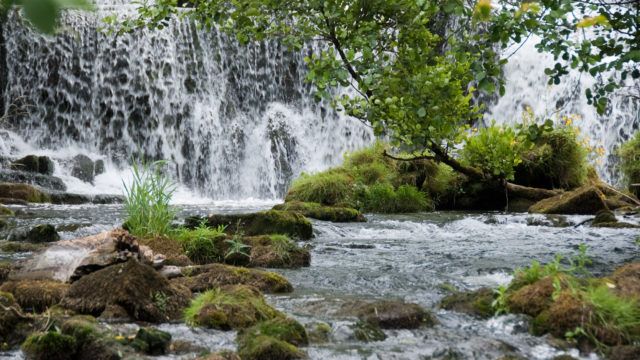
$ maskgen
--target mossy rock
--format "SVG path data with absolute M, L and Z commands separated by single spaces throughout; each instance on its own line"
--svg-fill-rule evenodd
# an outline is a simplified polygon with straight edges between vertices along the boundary
M 237 342 L 242 343 L 248 338 L 253 338 L 262 335 L 269 336 L 296 346 L 305 346 L 309 344 L 309 341 L 307 333 L 304 327 L 294 319 L 282 317 L 278 317 L 271 320 L 261 322 L 249 328 L 245 329 L 239 331 Z
M 50 196 L 33 186 L 27 184 L 13 183 L 0 183 L 0 198 L 15 199 L 32 203 L 46 203 L 51 201 Z
M 622 297 L 634 299 L 640 301 L 640 262 L 634 262 L 622 266 L 614 271 L 610 278 L 610 279 L 615 285 L 615 293 Z
M 293 241 L 284 235 L 270 235 L 268 236 L 245 237 L 242 241 L 251 247 L 250 254 L 247 265 L 252 267 L 275 268 L 297 268 L 309 266 L 311 258 L 309 250 L 300 247 Z
M 132 319 L 151 322 L 161 322 L 180 318 L 182 311 L 188 304 L 191 294 L 187 288 L 171 283 L 149 266 L 140 263 L 133 258 L 124 263 L 113 265 L 84 276 L 72 284 L 61 305 L 82 314 L 88 314 L 98 316 L 110 305 L 118 305 L 125 309 Z
M 640 346 L 636 345 L 618 345 L 620 346 L 615 346 L 607 350 L 606 359 L 611 360 L 635 360 L 640 359 Z
M 9 274 L 12 272 L 13 268 L 13 264 L 10 262 L 0 262 L 0 284 L 4 283 L 9 277 Z
M 63 322 L 60 328 L 62 334 L 70 336 L 74 338 L 76 342 L 76 352 L 73 358 L 78 359 L 107 360 L 117 360 L 121 359 L 123 350 L 119 344 L 113 339 L 102 331 L 98 329 L 98 325 L 96 319 L 90 316 L 82 315 L 76 315 Z
M 273 210 L 277 210 L 294 212 L 298 212 L 309 218 L 325 221 L 338 222 L 365 222 L 366 220 L 362 214 L 356 209 L 346 207 L 328 206 L 324 206 L 318 203 L 292 201 L 286 203 L 274 206 Z
M 10 217 L 15 215 L 14 211 L 7 207 L 3 205 L 0 205 L 0 216 Z
M 137 333 L 134 340 L 130 345 L 138 351 L 150 355 L 157 356 L 166 354 L 169 348 L 172 336 L 168 333 L 154 328 L 140 328 Z
M 14 161 L 10 164 L 10 168 L 14 170 L 30 172 L 37 173 L 45 175 L 52 175 L 54 171 L 55 167 L 54 163 L 49 157 L 45 156 L 28 155 L 20 159 Z
M 356 316 L 362 321 L 378 326 L 384 329 L 413 329 L 425 326 L 431 326 L 435 325 L 436 321 L 435 317 L 417 304 L 406 303 L 399 301 L 378 301 L 373 303 L 355 303 L 346 305 L 341 311 L 344 314 L 351 314 Z
M 34 252 L 40 250 L 48 246 L 48 243 L 30 243 L 22 242 L 4 241 L 0 241 L 0 251 L 7 253 L 13 253 Z
M 328 323 L 322 322 L 318 322 L 316 323 L 306 324 L 307 333 L 310 343 L 314 343 L 319 344 L 328 342 L 332 331 L 332 327 Z
M 241 360 L 241 358 L 235 352 L 229 351 L 221 351 L 223 352 L 218 352 L 205 355 L 199 357 L 195 360 Z
M 44 333 L 37 333 L 30 335 L 22 345 L 22 349 L 25 355 L 28 360 L 65 360 L 72 359 L 77 350 L 77 346 L 76 339 L 72 336 L 62 334 L 58 332 L 51 331 Z
M 6 342 L 6 337 L 12 333 L 15 326 L 20 320 L 17 312 L 21 310 L 19 306 L 11 293 L 4 292 L 0 291 L 0 303 L 3 307 L 0 307 L 0 339 L 2 339 L 2 342 Z
M 553 277 L 545 277 L 532 284 L 526 285 L 512 292 L 507 298 L 507 304 L 511 312 L 526 314 L 535 317 L 548 308 L 553 303 L 552 296 L 555 290 L 553 285 L 554 279 Z
M 538 202 L 529 208 L 529 212 L 533 213 L 552 214 L 595 214 L 600 211 L 606 209 L 606 205 L 604 202 L 604 195 L 598 187 L 593 185 L 586 185 L 575 190 L 558 195 Z
M 238 354 L 242 360 L 287 360 L 304 359 L 306 358 L 306 354 L 298 349 L 297 347 L 289 343 L 270 336 L 262 335 L 245 338 L 242 342 L 238 344 Z
M 604 209 L 597 212 L 595 217 L 592 222 L 592 225 L 596 226 L 600 224 L 607 223 L 614 223 L 618 222 L 617 218 L 613 212 L 607 209 Z
M 203 293 L 193 300 L 189 308 L 185 310 L 185 319 L 188 325 L 225 330 L 240 329 L 252 326 L 259 322 L 285 316 L 266 303 L 263 295 L 255 288 L 244 285 L 230 285 L 207 291 Z
M 55 242 L 60 240 L 60 237 L 56 230 L 55 226 L 48 224 L 40 224 L 35 226 L 28 230 L 26 229 L 14 229 L 9 236 L 8 240 L 12 241 L 17 242 L 46 243 Z
M 312 225 L 303 215 L 295 212 L 272 210 L 249 214 L 225 215 L 211 215 L 206 218 L 206 224 L 211 227 L 226 226 L 226 233 L 233 234 L 238 231 L 247 236 L 265 235 L 274 234 L 282 234 L 287 235 L 293 238 L 310 239 L 313 235 Z M 198 217 L 186 218 L 186 226 L 190 228 L 195 228 L 201 223 L 202 219 Z
M 273 272 L 251 269 L 220 264 L 210 264 L 208 265 L 188 267 L 184 268 L 182 272 L 184 276 L 173 279 L 170 282 L 185 286 L 195 293 L 202 292 L 227 285 L 248 285 L 266 293 L 288 293 L 293 291 L 293 288 L 289 281 L 281 275 Z
M 440 307 L 447 310 L 468 314 L 481 319 L 486 319 L 492 317 L 494 313 L 494 310 L 492 304 L 495 297 L 492 289 L 486 288 L 482 288 L 477 290 L 468 292 L 455 292 L 443 298 L 440 303 Z
M 361 321 L 357 321 L 352 327 L 354 333 L 354 337 L 358 340 L 364 342 L 369 342 L 384 341 L 387 337 L 386 335 L 378 325 L 367 322 Z
M 167 237 L 157 237 L 153 238 L 141 238 L 137 241 L 142 245 L 148 246 L 155 254 L 163 254 L 166 258 L 164 264 L 178 266 L 187 266 L 193 264 L 183 249 L 183 247 L 178 240 Z
M 0 291 L 12 293 L 15 299 L 22 308 L 28 310 L 36 312 L 41 312 L 54 305 L 59 304 L 66 294 L 69 288 L 69 284 L 51 280 L 23 280 L 19 281 L 9 281 L 0 286 Z

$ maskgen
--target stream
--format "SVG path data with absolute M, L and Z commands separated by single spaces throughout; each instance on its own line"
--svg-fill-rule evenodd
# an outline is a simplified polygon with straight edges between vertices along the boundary
M 306 245 L 311 247 L 312 267 L 293 270 L 275 270 L 288 278 L 296 289 L 292 294 L 267 296 L 269 302 L 304 324 L 327 323 L 332 329 L 328 342 L 306 347 L 310 359 L 496 359 L 506 354 L 516 354 L 528 359 L 549 359 L 566 353 L 580 359 L 598 359 L 595 355 L 580 357 L 576 349 L 563 351 L 552 347 L 547 339 L 528 335 L 526 318 L 513 315 L 501 316 L 486 320 L 477 320 L 466 315 L 438 309 L 438 303 L 451 286 L 461 289 L 474 289 L 484 286 L 494 287 L 509 283 L 513 269 L 528 265 L 534 258 L 546 263 L 559 253 L 570 257 L 576 255 L 580 244 L 587 244 L 593 264 L 590 270 L 597 275 L 609 272 L 617 265 L 637 258 L 638 250 L 635 240 L 638 235 L 637 229 L 612 229 L 575 226 L 590 217 L 584 216 L 548 217 L 542 215 L 487 213 L 436 212 L 410 215 L 367 215 L 368 222 L 342 224 L 313 221 L 315 237 Z M 353 299 L 398 299 L 417 303 L 434 312 L 438 321 L 435 327 L 416 330 L 386 330 L 387 339 L 379 342 L 364 343 L 354 339 L 351 327 L 356 320 L 330 315 L 344 302 Z M 56 225 L 63 240 L 90 235 L 113 228 L 122 222 L 123 214 L 121 205 L 84 205 L 78 206 L 32 205 L 12 207 L 20 212 L 15 220 L 17 226 L 28 226 L 44 222 Z M 183 324 L 162 324 L 159 328 L 172 334 L 174 340 L 184 340 L 207 350 L 235 349 L 235 333 L 189 328 Z M 274 203 L 267 201 L 243 201 L 239 202 L 216 202 L 211 205 L 181 205 L 179 219 L 192 214 L 248 212 L 270 208 Z M 123 333 L 135 333 L 138 324 L 110 324 Z M 24 254 L 0 254 L 0 258 L 21 259 L 30 255 Z M 20 352 L 0 354 L 17 360 L 23 357 Z M 195 353 L 187 356 L 163 358 L 194 359 Z M 620 220 L 637 223 L 637 218 Z M 569 226 L 557 227 L 553 225 L 562 222 Z

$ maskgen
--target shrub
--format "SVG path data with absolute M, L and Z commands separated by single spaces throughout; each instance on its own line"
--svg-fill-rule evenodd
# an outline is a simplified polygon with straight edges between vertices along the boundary
M 423 211 L 429 209 L 430 203 L 425 194 L 412 185 L 402 185 L 396 191 L 390 184 L 380 183 L 369 187 L 366 193 L 366 199 L 364 205 L 364 211 L 387 213 L 403 213 Z
M 364 206 L 364 210 L 370 212 L 391 213 L 395 211 L 395 204 L 396 202 L 394 189 L 392 185 L 383 183 L 379 184 L 375 184 L 369 187 L 366 193 L 366 198 Z
M 476 134 L 468 137 L 465 141 L 465 145 L 461 151 L 461 156 L 462 162 L 469 166 L 477 167 L 494 176 L 509 180 L 513 180 L 515 172 L 514 168 L 521 162 L 519 148 L 521 144 L 514 129 L 510 127 L 505 127 L 492 124 L 491 126 L 479 129 Z
M 346 202 L 352 191 L 352 186 L 353 180 L 348 176 L 340 172 L 331 170 L 312 175 L 304 174 L 292 184 L 291 188 L 287 197 L 287 201 L 293 201 L 314 202 L 326 205 L 335 205 L 339 203 Z
M 562 188 L 571 189 L 583 185 L 587 178 L 588 166 L 587 160 L 588 150 L 579 139 L 577 129 L 567 125 L 555 127 L 545 127 L 537 131 L 530 149 L 522 151 L 522 163 L 516 167 L 515 182 L 527 186 L 547 188 Z M 527 134 L 531 140 L 530 129 L 521 129 L 521 134 Z
M 396 191 L 396 207 L 395 212 L 399 212 L 406 213 L 424 211 L 429 209 L 432 207 L 429 200 L 424 192 L 422 192 L 414 186 L 408 185 L 401 185 Z
M 221 240 L 225 238 L 225 226 L 223 225 L 213 228 L 208 227 L 203 220 L 199 226 L 194 229 L 180 228 L 177 232 L 176 237 L 181 244 L 185 253 L 192 262 L 199 264 L 205 264 L 215 262 L 222 262 L 223 256 L 216 245 L 216 240 Z
M 627 142 L 621 146 L 618 152 L 620 159 L 620 168 L 622 172 L 624 181 L 628 185 L 640 183 L 640 130 Z M 630 189 L 636 196 L 640 196 L 640 187 L 630 187 Z
M 163 172 L 165 161 L 157 161 L 150 164 L 144 162 L 140 165 L 134 164 L 132 168 L 133 180 L 130 185 L 124 184 L 125 195 L 124 206 L 126 217 L 125 224 L 131 234 L 141 237 L 152 237 L 165 236 L 171 233 L 172 225 L 176 212 L 174 208 L 169 204 L 176 186 Z

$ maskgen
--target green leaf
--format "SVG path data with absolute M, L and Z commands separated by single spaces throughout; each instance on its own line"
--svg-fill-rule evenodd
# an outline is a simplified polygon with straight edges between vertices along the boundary
M 418 109 L 417 114 L 420 118 L 424 118 L 426 115 L 426 109 L 423 107 L 422 107 Z

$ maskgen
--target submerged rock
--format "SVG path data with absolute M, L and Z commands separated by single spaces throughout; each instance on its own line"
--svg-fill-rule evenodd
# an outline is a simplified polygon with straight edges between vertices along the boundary
M 12 231 L 8 237 L 8 241 L 19 242 L 44 243 L 56 242 L 60 240 L 60 237 L 56 230 L 54 226 L 50 224 L 41 224 L 37 225 L 30 229 L 26 228 L 19 228 Z
M 361 321 L 378 326 L 384 329 L 414 329 L 423 326 L 430 326 L 435 325 L 436 321 L 432 314 L 425 310 L 417 304 L 407 303 L 399 301 L 394 301 L 384 300 L 371 303 L 365 303 L 357 302 L 346 304 L 341 309 L 340 313 L 351 315 L 358 317 Z
M 183 287 L 172 284 L 149 266 L 142 264 L 133 258 L 124 263 L 110 266 L 85 276 L 71 285 L 67 295 L 61 303 L 62 306 L 83 314 L 98 316 L 110 305 L 118 305 L 125 309 L 130 317 L 136 320 L 152 322 L 161 322 L 180 318 L 183 310 L 188 304 L 191 294 L 189 290 Z
M 618 220 L 613 212 L 609 210 L 600 210 L 596 215 L 592 222 L 592 226 L 596 227 L 615 228 L 635 228 L 640 227 L 639 225 L 632 224 L 624 222 L 618 221 Z
M 153 356 L 163 355 L 167 353 L 172 337 L 169 333 L 153 328 L 140 328 L 137 333 L 131 345 L 134 348 L 138 351 Z
M 28 172 L 39 173 L 45 175 L 52 175 L 54 171 L 54 163 L 49 157 L 45 156 L 28 155 L 20 159 L 13 161 L 10 166 L 12 170 L 18 170 Z
M 203 293 L 193 300 L 190 306 L 185 312 L 185 319 L 188 325 L 224 330 L 239 329 L 250 327 L 262 321 L 263 321 L 285 316 L 266 303 L 263 295 L 254 287 L 243 285 L 227 285 Z
M 67 293 L 69 285 L 61 282 L 48 280 L 25 280 L 23 281 L 9 281 L 0 286 L 0 291 L 11 293 L 16 301 L 23 309 L 38 312 L 43 312 L 48 308 L 59 303 Z
M 44 203 L 50 201 L 50 196 L 32 185 L 16 183 L 8 183 L 0 183 L 0 198 L 5 199 L 14 199 L 28 202 L 33 203 Z M 12 203 L 14 202 L 2 200 L 1 203 Z
M 293 287 L 287 279 L 276 273 L 265 271 L 220 264 L 210 264 L 208 265 L 187 267 L 182 270 L 183 277 L 175 278 L 170 282 L 186 286 L 193 292 L 201 292 L 227 285 L 248 285 L 256 288 L 261 291 L 268 293 L 287 293 L 293 291 Z
M 558 195 L 538 202 L 529 208 L 529 212 L 535 213 L 552 214 L 594 214 L 601 210 L 607 209 L 604 200 L 605 196 L 597 186 L 591 185 L 586 185 L 575 190 Z
M 226 226 L 226 232 L 232 234 L 239 231 L 248 236 L 276 234 L 281 234 L 291 236 L 292 238 L 309 239 L 313 236 L 312 226 L 308 219 L 299 213 L 273 210 L 248 214 L 226 215 L 210 215 L 205 219 L 207 226 L 213 227 Z M 186 218 L 186 226 L 192 228 L 197 227 L 203 219 L 198 217 Z
M 494 310 L 492 306 L 494 299 L 494 290 L 487 288 L 482 288 L 477 290 L 468 292 L 455 292 L 443 298 L 440 303 L 440 307 L 444 309 L 468 314 L 481 319 L 489 318 L 494 315 Z
M 365 222 L 366 220 L 364 216 L 356 209 L 344 207 L 324 206 L 318 203 L 303 202 L 295 201 L 291 201 L 273 207 L 273 210 L 289 211 L 294 212 L 298 212 L 306 217 L 324 221 L 339 222 Z

